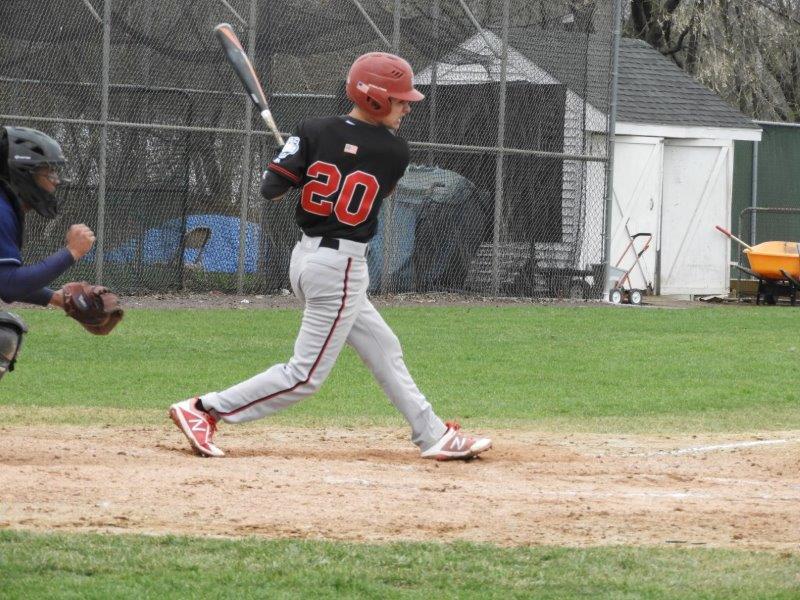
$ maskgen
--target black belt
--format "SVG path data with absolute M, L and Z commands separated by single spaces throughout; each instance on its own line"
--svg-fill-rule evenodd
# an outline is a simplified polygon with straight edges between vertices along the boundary
M 340 239 L 324 236 L 323 236 L 320 242 L 319 246 L 336 250 L 338 250 L 340 246 Z M 364 252 L 364 256 L 367 256 L 369 251 L 369 247 L 367 247 Z
M 327 237 L 323 237 L 320 243 L 320 247 L 324 247 L 336 250 L 340 249 L 339 248 L 339 239 L 335 238 Z

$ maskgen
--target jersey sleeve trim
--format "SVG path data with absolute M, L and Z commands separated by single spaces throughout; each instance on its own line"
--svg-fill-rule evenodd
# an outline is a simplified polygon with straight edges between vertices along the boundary
M 0 264 L 11 264 L 20 265 L 22 264 L 20 260 L 15 258 L 0 258 Z
M 301 180 L 300 176 L 281 166 L 274 163 L 269 163 L 267 167 L 270 170 L 288 179 L 295 184 L 299 183 Z

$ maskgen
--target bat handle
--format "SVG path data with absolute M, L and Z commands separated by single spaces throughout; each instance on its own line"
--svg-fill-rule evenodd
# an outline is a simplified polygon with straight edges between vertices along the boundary
M 269 108 L 265 108 L 260 114 L 269 128 L 273 134 L 276 140 L 281 147 L 285 144 L 284 140 L 279 130 L 272 114 Z

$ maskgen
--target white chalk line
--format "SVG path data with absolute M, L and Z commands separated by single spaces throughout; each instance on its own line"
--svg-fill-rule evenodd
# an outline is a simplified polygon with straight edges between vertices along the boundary
M 780 439 L 751 441 L 689 447 L 680 449 L 670 450 L 665 450 L 649 453 L 634 454 L 636 456 L 682 455 L 704 453 L 725 450 L 754 447 L 761 446 L 776 445 L 800 442 L 800 438 L 794 438 L 790 439 Z
M 537 496 L 543 498 L 578 498 L 583 499 L 602 498 L 607 499 L 618 498 L 629 499 L 636 498 L 678 500 L 700 499 L 705 500 L 729 500 L 736 503 L 749 500 L 763 500 L 782 501 L 795 503 L 800 501 L 800 494 L 792 495 L 778 495 L 767 493 L 757 493 L 748 495 L 744 497 L 739 496 L 733 497 L 729 494 L 691 491 L 646 491 L 612 492 L 564 490 L 544 491 L 533 491 L 530 496 Z

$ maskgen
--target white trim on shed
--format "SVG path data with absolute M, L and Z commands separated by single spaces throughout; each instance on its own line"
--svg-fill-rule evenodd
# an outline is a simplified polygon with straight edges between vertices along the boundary
M 760 141 L 762 136 L 762 129 L 750 129 L 706 127 L 692 127 L 668 125 L 663 125 L 652 123 L 635 123 L 617 122 L 616 131 L 617 135 L 646 136 L 653 136 L 678 139 L 708 139 L 750 141 Z

